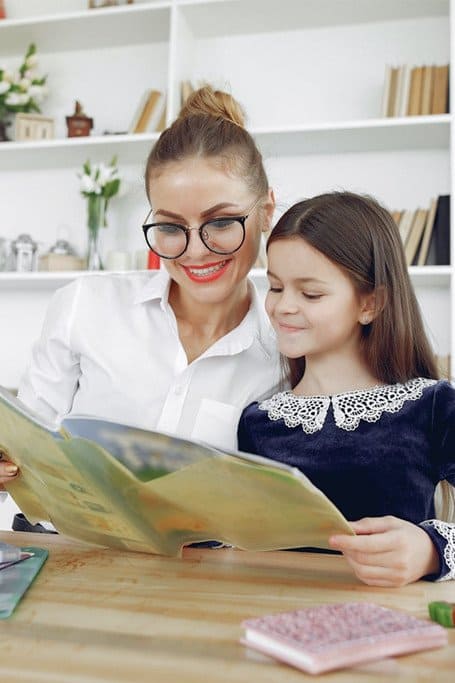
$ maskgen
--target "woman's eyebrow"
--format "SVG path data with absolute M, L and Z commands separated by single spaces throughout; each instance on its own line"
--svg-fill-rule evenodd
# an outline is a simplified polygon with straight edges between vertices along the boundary
M 227 208 L 240 208 L 237 204 L 226 202 L 222 202 L 211 207 L 200 213 L 201 217 L 207 216 L 217 211 Z M 182 215 L 160 208 L 159 208 L 154 211 L 154 215 L 160 215 L 182 221 L 185 221 L 185 219 Z

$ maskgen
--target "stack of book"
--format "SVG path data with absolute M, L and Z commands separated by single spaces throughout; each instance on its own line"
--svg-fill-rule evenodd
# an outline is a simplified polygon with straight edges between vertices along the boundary
M 404 247 L 408 266 L 413 265 L 450 265 L 450 195 L 443 195 L 432 199 L 429 208 L 421 208 L 398 211 L 392 211 L 392 216 L 397 224 Z
M 449 64 L 437 66 L 433 65 L 411 66 L 406 64 L 399 66 L 386 65 L 382 105 L 382 116 L 386 117 L 440 114 L 449 113 Z

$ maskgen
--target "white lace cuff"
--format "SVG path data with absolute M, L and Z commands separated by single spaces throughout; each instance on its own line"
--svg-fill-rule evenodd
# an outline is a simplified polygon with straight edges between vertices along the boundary
M 427 520 L 421 523 L 420 526 L 425 527 L 430 527 L 437 531 L 440 536 L 446 541 L 443 553 L 443 559 L 448 572 L 439 578 L 438 581 L 443 581 L 455 579 L 455 524 L 450 523 L 435 519 Z

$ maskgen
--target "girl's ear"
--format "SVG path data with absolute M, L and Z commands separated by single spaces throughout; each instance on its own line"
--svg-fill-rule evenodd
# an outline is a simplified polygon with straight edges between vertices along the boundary
M 382 286 L 377 288 L 372 292 L 361 297 L 361 304 L 359 316 L 359 320 L 360 324 L 365 325 L 369 324 L 381 313 L 385 306 L 386 298 L 385 288 Z
M 272 222 L 276 204 L 273 188 L 269 188 L 268 192 L 267 199 L 264 205 L 266 219 L 263 224 L 262 231 L 267 232 L 271 230 Z

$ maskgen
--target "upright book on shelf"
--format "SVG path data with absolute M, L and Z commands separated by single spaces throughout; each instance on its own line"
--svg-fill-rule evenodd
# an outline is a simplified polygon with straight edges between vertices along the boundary
M 407 114 L 411 116 L 419 115 L 421 111 L 422 84 L 423 80 L 423 66 L 412 67 L 411 74 L 411 79 Z
M 423 67 L 421 100 L 420 113 L 422 115 L 430 115 L 432 112 L 432 102 L 434 83 L 434 66 L 430 65 L 426 65 Z
M 434 114 L 443 114 L 449 111 L 448 103 L 449 95 L 449 64 L 435 67 L 434 72 L 434 84 L 432 96 L 431 113 Z
M 164 97 L 162 92 L 157 90 L 147 90 L 142 97 L 129 127 L 129 133 L 143 133 L 149 130 L 154 130 L 158 127 L 163 114 L 164 104 Z
M 437 202 L 429 247 L 427 252 L 426 265 L 450 265 L 450 195 L 442 195 L 437 198 Z
M 418 255 L 417 265 L 422 266 L 426 264 L 431 240 L 436 212 L 437 204 L 437 199 L 433 198 L 430 203 L 430 207 L 428 213 L 425 225 L 421 244 Z
M 392 656 L 441 647 L 447 645 L 448 639 L 445 629 L 430 621 L 419 619 L 400 611 L 383 607 L 373 603 L 348 603 L 329 604 L 245 620 L 242 624 L 245 630 L 244 644 L 309 673 L 316 674 L 344 667 L 351 667 L 359 664 Z
M 412 265 L 416 259 L 424 230 L 428 212 L 427 209 L 422 209 L 418 208 L 415 212 L 412 224 L 405 246 L 405 251 L 406 261 L 408 266 Z
M 265 550 L 306 546 L 327 548 L 331 533 L 354 533 L 338 508 L 297 469 L 253 455 L 218 450 L 202 444 L 103 420 L 72 416 L 64 420 L 61 426 L 46 422 L 30 411 L 7 391 L 0 389 L 0 448 L 20 469 L 20 477 L 7 484 L 7 490 L 31 522 L 47 520 L 63 533 L 85 541 L 132 550 L 177 556 L 184 545 L 194 542 L 214 540 L 249 550 Z

